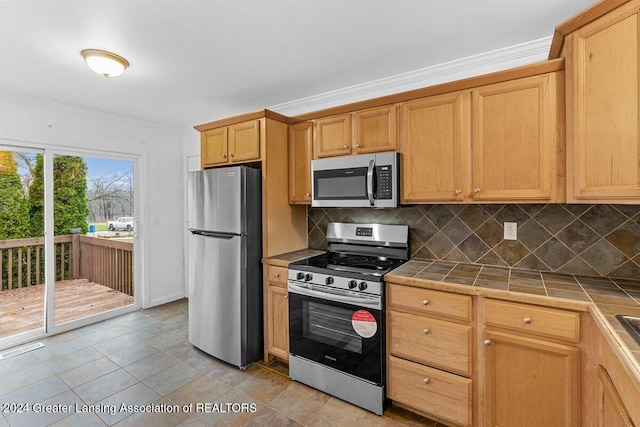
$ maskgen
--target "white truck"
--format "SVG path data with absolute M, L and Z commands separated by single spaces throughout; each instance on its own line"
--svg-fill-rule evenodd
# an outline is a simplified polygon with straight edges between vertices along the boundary
M 113 221 L 108 221 L 108 228 L 110 231 L 123 230 L 129 231 L 133 230 L 134 224 L 134 217 L 120 217 Z

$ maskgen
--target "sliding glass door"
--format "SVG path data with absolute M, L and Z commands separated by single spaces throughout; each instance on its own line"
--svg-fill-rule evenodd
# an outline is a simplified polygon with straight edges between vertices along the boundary
M 138 225 L 135 213 L 135 158 L 109 158 L 101 156 L 38 150 L 29 151 L 0 146 L 0 349 L 39 335 L 55 333 L 136 308 L 134 247 Z

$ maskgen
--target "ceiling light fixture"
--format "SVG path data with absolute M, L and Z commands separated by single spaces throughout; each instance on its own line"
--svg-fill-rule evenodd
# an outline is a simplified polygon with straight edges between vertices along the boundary
M 118 76 L 123 73 L 125 69 L 129 66 L 129 62 L 122 57 L 113 53 L 101 50 L 93 49 L 86 49 L 80 52 L 87 64 L 93 71 L 104 76 L 105 78 Z

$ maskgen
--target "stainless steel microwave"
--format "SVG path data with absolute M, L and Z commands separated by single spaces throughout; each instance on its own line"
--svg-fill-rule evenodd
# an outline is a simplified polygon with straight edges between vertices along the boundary
M 312 160 L 312 207 L 366 207 L 389 208 L 398 206 L 399 174 L 399 155 L 394 152 L 381 152 L 383 153 L 365 154 L 342 157 L 335 157 Z

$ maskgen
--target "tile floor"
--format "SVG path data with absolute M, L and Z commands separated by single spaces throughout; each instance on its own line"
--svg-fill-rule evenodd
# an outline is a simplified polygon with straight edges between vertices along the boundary
M 41 340 L 45 347 L 0 362 L 0 427 L 37 426 L 183 426 L 347 426 L 351 427 L 438 426 L 435 422 L 392 406 L 380 417 L 340 400 L 289 379 L 287 375 L 287 365 L 277 361 L 270 364 L 256 363 L 243 371 L 215 359 L 196 349 L 188 343 L 188 321 L 186 299 L 133 313 Z M 144 413 L 120 409 L 123 403 L 141 408 L 150 405 L 163 411 L 154 413 Z M 197 410 L 196 403 L 211 404 Z M 192 404 L 193 408 L 183 411 L 183 406 Z M 170 413 L 168 408 L 180 408 Z

